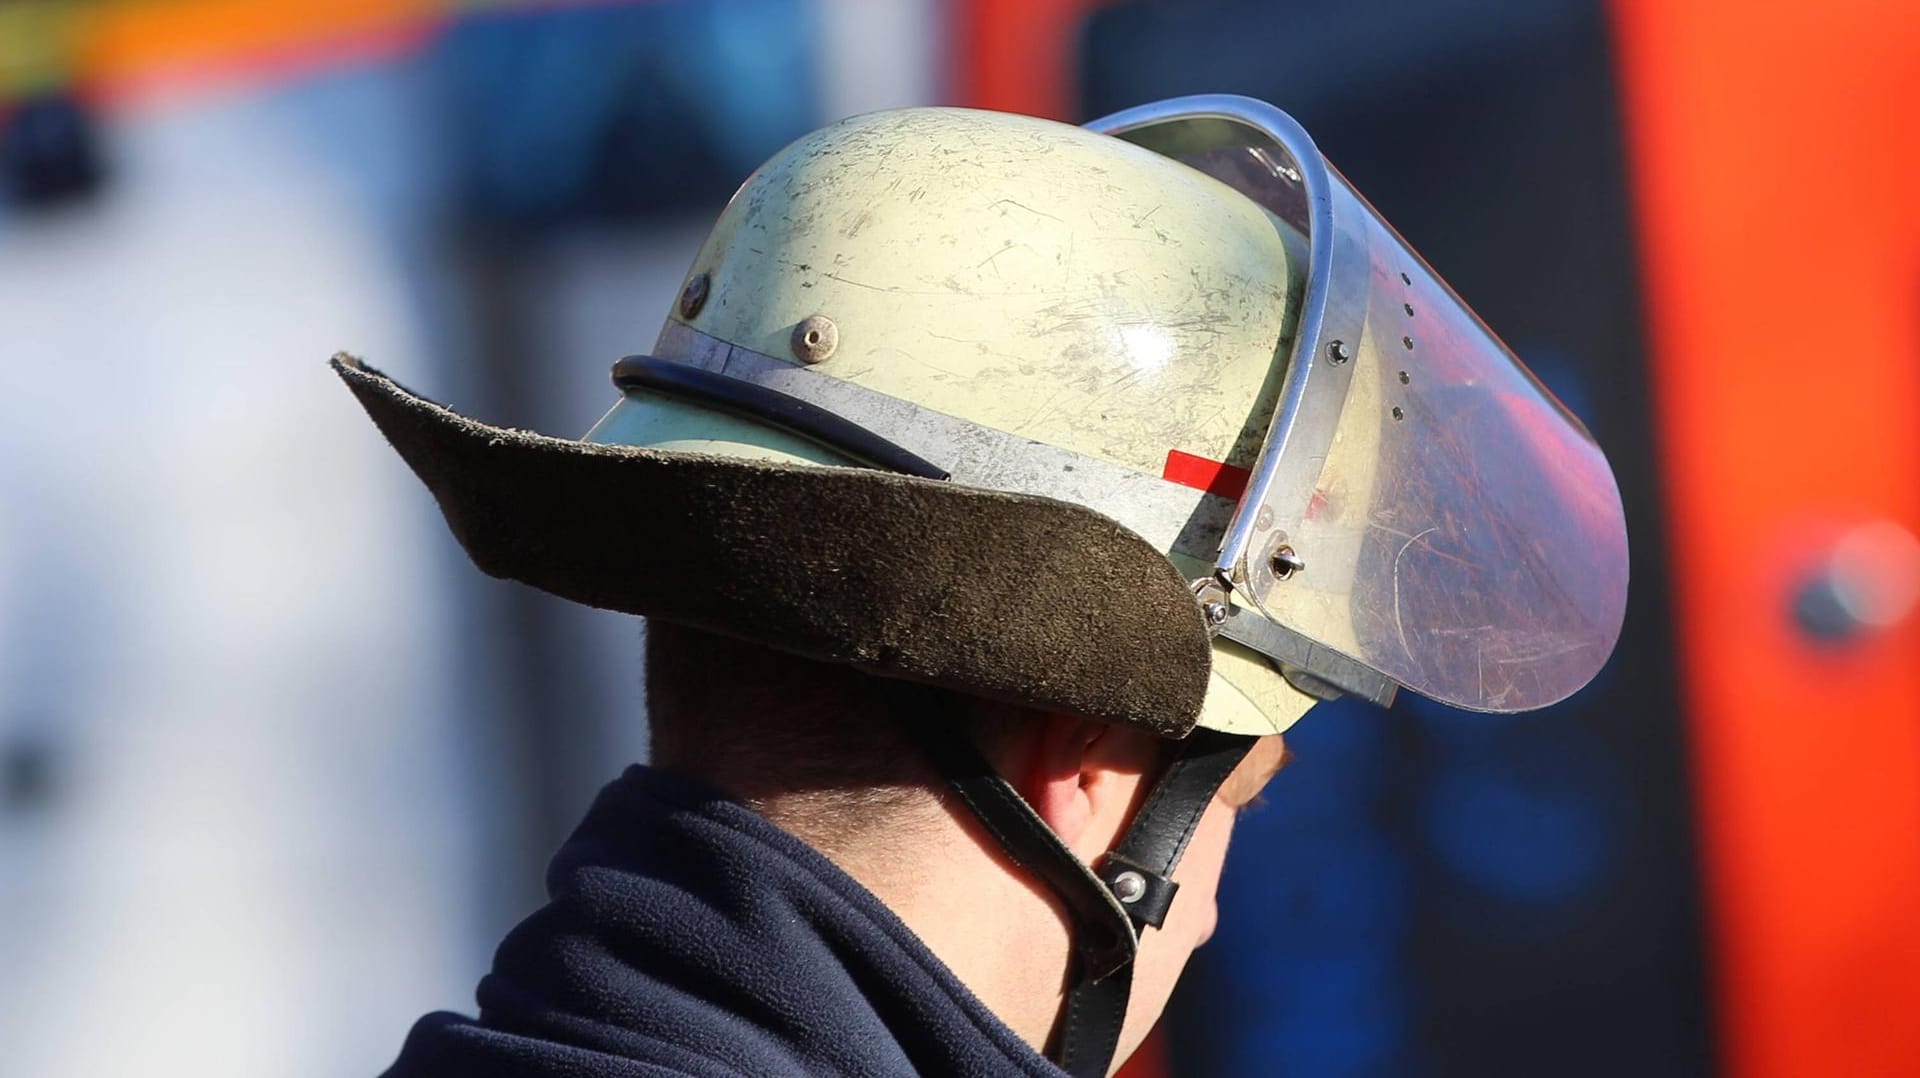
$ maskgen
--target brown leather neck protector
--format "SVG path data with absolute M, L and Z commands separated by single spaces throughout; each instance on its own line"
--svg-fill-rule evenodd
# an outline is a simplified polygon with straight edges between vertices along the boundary
M 562 440 L 478 423 L 414 394 L 349 355 L 332 362 L 381 431 L 433 494 L 454 534 L 479 569 L 588 605 L 672 621 L 811 658 L 1017 704 L 1142 727 L 1181 738 L 1194 727 L 1207 686 L 1212 648 L 1200 608 L 1172 564 L 1137 535 L 1088 508 L 1050 499 L 974 488 L 866 469 L 789 465 Z

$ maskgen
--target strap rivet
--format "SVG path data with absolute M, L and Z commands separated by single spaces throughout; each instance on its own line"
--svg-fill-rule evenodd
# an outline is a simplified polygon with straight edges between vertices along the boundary
M 1146 881 L 1140 873 L 1133 871 L 1125 871 L 1115 877 L 1111 886 L 1116 897 L 1124 904 L 1131 904 L 1139 900 L 1146 893 Z

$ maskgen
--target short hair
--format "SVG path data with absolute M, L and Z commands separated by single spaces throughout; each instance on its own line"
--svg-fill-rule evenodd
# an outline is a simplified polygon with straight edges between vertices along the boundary
M 945 782 L 903 726 L 908 722 L 964 721 L 988 758 L 994 758 L 1018 723 L 1038 719 L 1042 713 L 939 689 L 910 687 L 842 665 L 815 661 L 664 622 L 649 621 L 646 632 L 646 682 L 651 762 L 684 772 L 736 793 L 745 803 L 820 846 L 858 840 L 875 827 L 898 830 L 933 817 L 945 795 Z

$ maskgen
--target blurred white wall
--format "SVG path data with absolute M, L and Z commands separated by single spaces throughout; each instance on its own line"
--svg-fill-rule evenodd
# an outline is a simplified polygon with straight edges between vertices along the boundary
M 441 527 L 417 487 L 323 364 L 332 348 L 351 344 L 417 374 L 426 356 L 389 248 L 345 193 L 342 174 L 260 102 L 237 98 L 135 109 L 109 123 L 112 177 L 95 203 L 0 219 L 0 668 L 0 738 L 45 749 L 45 797 L 0 816 L 0 1072 L 9 1075 L 319 1075 L 380 1070 L 425 1002 L 457 1003 L 471 993 L 474 836 L 465 822 L 464 737 L 447 706 L 446 606 L 428 538 Z
M 0 1078 L 124 1074 L 291 1078 L 380 1072 L 423 1011 L 466 1010 L 501 933 L 540 900 L 541 868 L 571 815 L 644 749 L 638 622 L 483 578 L 468 565 L 426 495 L 323 363 L 334 349 L 354 350 L 422 392 L 491 419 L 577 436 L 613 403 L 612 360 L 648 349 L 710 222 L 710 213 L 616 225 L 597 220 L 500 236 L 460 223 L 431 73 L 406 57 L 276 84 L 205 88 L 116 107 L 103 121 L 107 181 L 94 200 L 34 214 L 0 209 Z M 937 100 L 943 72 L 936 0 L 822 0 L 811 7 L 819 119 Z M 486 304 L 509 305 L 515 347 L 496 348 Z M 537 366 L 505 380 L 485 365 L 508 355 Z
M 933 104 L 941 98 L 947 58 L 942 47 L 945 6 L 935 0 L 820 0 L 816 8 L 822 59 L 819 75 L 822 119 L 830 120 L 883 109 Z

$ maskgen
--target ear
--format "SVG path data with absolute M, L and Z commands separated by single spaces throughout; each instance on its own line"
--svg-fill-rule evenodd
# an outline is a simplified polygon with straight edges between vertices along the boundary
M 1125 728 L 1058 715 L 1046 717 L 1024 761 L 1024 770 L 1014 784 L 1040 817 L 1076 855 L 1091 863 L 1112 848 L 1132 815 L 1144 774 L 1156 757 L 1153 738 Z

